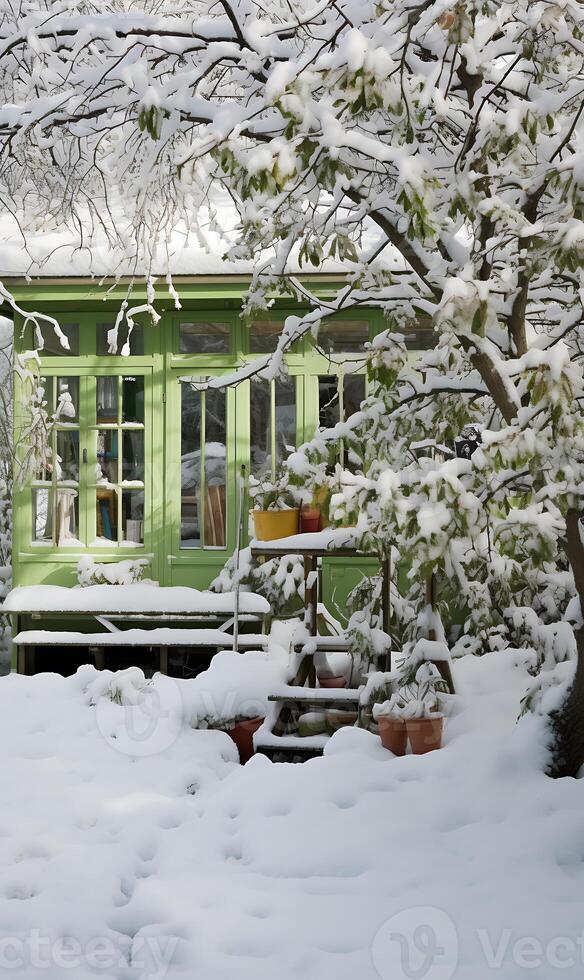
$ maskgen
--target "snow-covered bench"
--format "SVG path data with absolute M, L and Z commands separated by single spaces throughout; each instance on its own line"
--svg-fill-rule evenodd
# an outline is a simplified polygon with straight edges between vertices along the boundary
M 97 668 L 102 666 L 106 648 L 155 648 L 159 650 L 161 673 L 168 673 L 168 648 L 178 648 L 206 650 L 233 649 L 234 637 L 225 631 L 215 629 L 193 629 L 160 627 L 162 628 L 144 629 L 134 628 L 112 632 L 89 633 L 62 631 L 36 630 L 22 631 L 15 636 L 13 641 L 18 648 L 54 647 L 63 648 L 84 648 L 93 651 Z M 240 651 L 266 649 L 269 637 L 264 634 L 239 634 L 237 647 Z
M 235 614 L 235 593 L 214 593 L 186 587 L 164 587 L 149 583 L 138 583 L 128 585 L 94 585 L 86 587 L 70 587 L 48 585 L 20 586 L 11 591 L 3 604 L 2 612 L 6 614 L 40 616 L 52 614 L 71 615 L 77 614 L 121 619 L 186 620 L 224 619 Z M 241 592 L 239 598 L 239 613 L 259 620 L 270 612 L 270 605 L 264 597 L 250 592 Z
M 233 645 L 233 638 L 228 631 L 233 625 L 236 614 L 239 623 L 260 623 L 271 609 L 263 596 L 247 592 L 240 593 L 238 607 L 233 593 L 217 594 L 184 587 L 161 587 L 151 583 L 138 583 L 124 586 L 98 585 L 71 588 L 46 585 L 17 587 L 8 595 L 1 612 L 14 616 L 14 642 L 19 652 L 19 669 L 26 673 L 34 669 L 34 650 L 39 646 L 93 648 L 102 660 L 105 647 L 154 647 L 160 650 L 161 670 L 166 670 L 168 663 L 168 647 L 230 649 Z M 105 632 L 64 631 L 61 629 L 21 630 L 23 618 L 35 620 L 44 619 L 50 624 L 58 616 L 60 622 L 73 618 L 96 620 Z M 187 628 L 166 626 L 144 629 L 136 628 L 120 629 L 113 624 L 117 621 L 159 623 L 192 622 L 213 623 L 219 628 Z M 239 632 L 238 649 L 256 649 L 265 647 L 267 639 L 263 634 L 246 634 Z

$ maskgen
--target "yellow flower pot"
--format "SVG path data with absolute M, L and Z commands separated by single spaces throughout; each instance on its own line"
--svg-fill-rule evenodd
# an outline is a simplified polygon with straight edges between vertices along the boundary
M 252 511 L 256 539 L 266 541 L 287 537 L 298 533 L 299 513 L 298 508 L 276 511 Z

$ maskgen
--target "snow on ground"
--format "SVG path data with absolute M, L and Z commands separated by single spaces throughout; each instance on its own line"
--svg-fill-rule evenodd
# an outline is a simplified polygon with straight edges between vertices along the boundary
M 0 813 L 0 976 L 122 980 L 293 980 L 395 980 L 414 976 L 433 980 L 582 978 L 582 896 L 584 889 L 583 780 L 551 781 L 541 774 L 543 747 L 536 720 L 513 724 L 526 683 L 525 654 L 507 651 L 476 659 L 465 657 L 454 665 L 461 694 L 458 709 L 448 723 L 446 748 L 429 756 L 394 759 L 371 733 L 344 729 L 331 740 L 325 757 L 302 765 L 276 765 L 259 756 L 240 768 L 230 738 L 222 732 L 194 730 L 186 723 L 207 681 L 176 682 L 160 677 L 147 686 L 136 669 L 116 676 L 85 667 L 73 678 L 11 676 L 0 680 L 0 779 L 5 804 Z M 150 696 L 146 712 L 139 692 Z

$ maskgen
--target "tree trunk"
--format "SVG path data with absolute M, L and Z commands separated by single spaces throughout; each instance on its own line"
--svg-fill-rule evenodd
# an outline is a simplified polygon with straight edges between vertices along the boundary
M 550 724 L 553 735 L 552 758 L 548 771 L 549 775 L 555 778 L 567 776 L 575 777 L 584 762 L 584 627 L 580 627 L 575 633 L 577 644 L 578 658 L 574 682 L 562 706 L 550 715 Z
M 554 778 L 566 776 L 575 777 L 584 763 L 584 625 L 575 631 L 577 647 L 577 663 L 574 681 L 561 707 L 550 714 L 550 724 L 553 737 L 552 748 L 552 759 L 547 773 Z M 580 513 L 572 509 L 567 512 L 566 523 L 566 542 L 565 549 L 572 571 L 583 614 L 584 612 L 584 549 L 580 533 Z

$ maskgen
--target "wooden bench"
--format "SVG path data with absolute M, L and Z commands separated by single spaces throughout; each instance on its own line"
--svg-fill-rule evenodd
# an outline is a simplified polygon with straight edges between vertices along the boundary
M 108 647 L 141 648 L 158 648 L 160 652 L 160 673 L 168 673 L 168 648 L 209 649 L 233 649 L 233 636 L 225 631 L 214 629 L 189 629 L 161 627 L 150 629 L 134 628 L 112 632 L 89 633 L 40 630 L 22 631 L 12 639 L 22 657 L 23 674 L 34 668 L 34 650 L 38 647 L 83 648 L 93 651 L 97 668 L 103 668 L 105 652 Z M 269 637 L 264 634 L 239 634 L 238 650 L 266 649 Z
M 14 642 L 18 652 L 18 669 L 24 673 L 34 672 L 35 650 L 39 646 L 49 647 L 90 648 L 97 653 L 96 663 L 102 663 L 106 647 L 146 648 L 160 648 L 160 671 L 168 671 L 168 650 L 173 647 L 229 649 L 235 643 L 229 631 L 237 617 L 237 623 L 260 624 L 271 608 L 263 596 L 242 592 L 237 603 L 234 593 L 217 594 L 184 587 L 161 587 L 147 582 L 124 586 L 97 585 L 84 588 L 71 588 L 47 585 L 19 587 L 10 592 L 1 611 L 13 617 Z M 41 620 L 45 626 L 57 619 L 62 623 L 75 618 L 100 624 L 104 632 L 65 631 L 58 629 L 27 629 L 29 620 Z M 265 648 L 268 638 L 262 633 L 245 634 L 238 630 L 237 649 Z M 145 623 L 153 625 L 153 629 L 133 628 L 118 629 L 116 622 Z M 197 628 L 185 628 L 174 625 L 181 622 L 197 624 Z M 201 622 L 218 628 L 200 627 Z

